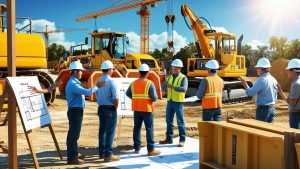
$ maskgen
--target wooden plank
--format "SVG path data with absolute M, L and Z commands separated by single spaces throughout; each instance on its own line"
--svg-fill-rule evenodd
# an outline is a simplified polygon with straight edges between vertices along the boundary
M 249 127 L 259 129 L 275 133 L 284 135 L 284 132 L 288 131 L 289 132 L 300 133 L 300 130 L 295 129 L 287 127 L 279 126 L 275 125 L 271 123 L 264 122 L 252 119 L 231 119 L 227 122 Z
M 57 141 L 56 137 L 54 133 L 54 131 L 51 124 L 48 125 L 50 126 L 48 126 L 52 137 L 56 147 L 58 154 L 60 158 L 60 160 L 63 160 L 61 152 Z
M 280 134 L 270 132 L 254 128 L 243 126 L 231 123 L 229 123 L 225 121 L 220 121 L 222 122 L 207 122 L 213 124 L 217 126 L 222 126 L 226 128 L 233 129 L 238 131 L 245 132 L 250 134 L 259 136 L 263 137 L 270 138 L 277 140 L 284 140 L 284 136 Z
M 205 161 L 200 163 L 212 169 L 225 169 L 227 168 L 223 166 L 211 161 Z
M 34 164 L 35 168 L 38 169 L 39 169 L 39 163 L 36 156 L 34 148 L 32 145 L 32 141 L 30 135 L 30 134 L 32 131 L 33 130 L 26 131 L 25 125 L 23 121 L 22 116 L 19 109 L 18 110 L 19 114 L 23 128 L 28 144 L 32 157 Z

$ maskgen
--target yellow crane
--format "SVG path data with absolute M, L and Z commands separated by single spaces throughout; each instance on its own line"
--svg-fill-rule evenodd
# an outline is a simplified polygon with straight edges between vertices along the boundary
M 131 1 L 120 3 L 116 3 L 109 7 L 103 9 L 88 13 L 80 15 L 76 20 L 78 22 L 96 18 L 103 16 L 112 14 L 132 9 L 136 8 L 140 8 L 140 10 L 136 13 L 141 16 L 140 17 L 141 21 L 140 26 L 140 53 L 145 54 L 149 53 L 149 21 L 150 13 L 149 6 L 150 6 L 154 7 L 156 3 L 162 1 L 166 1 L 164 0 L 131 0 Z

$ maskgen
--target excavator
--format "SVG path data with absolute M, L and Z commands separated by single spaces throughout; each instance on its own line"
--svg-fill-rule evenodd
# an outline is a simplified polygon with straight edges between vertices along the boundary
M 86 70 L 83 71 L 82 84 L 86 84 L 87 82 L 91 80 L 93 72 L 100 71 L 102 62 L 109 60 L 113 62 L 115 68 L 115 72 L 125 78 L 129 77 L 134 78 L 132 77 L 138 78 L 139 75 L 137 70 L 141 64 L 146 63 L 150 68 L 152 73 L 149 79 L 154 82 L 156 90 L 158 94 L 159 98 L 161 98 L 161 91 L 160 86 L 164 79 L 164 74 L 160 74 L 160 68 L 155 58 L 149 55 L 145 54 L 127 53 L 126 48 L 129 43 L 128 38 L 125 33 L 119 32 L 101 32 L 95 31 L 90 33 L 91 37 L 91 50 L 88 51 L 88 53 L 75 56 L 68 56 L 68 64 L 75 60 L 79 60 L 83 66 Z M 57 79 L 62 81 L 62 83 L 59 87 L 60 94 L 65 96 L 65 87 L 70 75 L 68 69 L 60 71 L 59 75 Z M 85 44 L 88 44 L 88 39 L 86 38 Z M 128 73 L 135 71 L 129 76 Z M 91 87 L 89 84 L 84 87 Z M 93 99 L 89 101 L 94 101 Z M 116 76 L 119 77 L 119 75 Z
M 31 27 L 31 19 L 27 17 L 16 17 L 17 20 L 27 20 L 28 24 L 21 28 L 16 28 L 18 33 L 16 33 L 16 65 L 17 73 L 16 71 L 17 76 L 37 76 L 39 80 L 40 84 L 42 88 L 48 88 L 54 81 L 47 72 L 42 70 L 47 68 L 47 61 L 44 42 L 40 34 L 32 34 Z M 0 94 L 2 94 L 4 87 L 5 83 L 5 79 L 7 76 L 7 39 L 6 26 L 5 21 L 6 17 L 4 14 L 6 11 L 6 4 L 0 4 Z M 55 89 L 52 93 L 48 93 L 44 94 L 46 101 L 48 105 L 54 102 L 55 98 Z
M 221 68 L 218 70 L 218 74 L 224 81 L 223 98 L 222 96 L 223 103 L 231 103 L 250 100 L 253 98 L 248 96 L 247 96 L 244 89 L 242 84 L 238 79 L 239 76 L 245 76 L 247 70 L 245 64 L 245 56 L 241 54 L 241 43 L 243 36 L 240 37 L 238 41 L 238 45 L 236 45 L 236 35 L 234 34 L 222 32 L 218 32 L 212 29 L 209 23 L 205 18 L 196 16 L 195 14 L 187 4 L 182 4 L 181 9 L 181 13 L 184 18 L 186 24 L 191 31 L 192 29 L 195 39 L 195 45 L 197 49 L 198 53 L 196 56 L 189 56 L 187 63 L 187 76 L 189 80 L 189 87 L 187 93 L 188 96 L 195 95 L 197 88 L 203 79 L 203 77 L 207 76 L 208 72 L 205 67 L 205 63 L 212 59 L 217 60 Z M 247 81 L 248 85 L 250 86 L 254 85 L 249 81 Z M 190 22 L 187 21 L 187 17 L 188 18 Z M 203 22 L 206 21 L 207 25 Z

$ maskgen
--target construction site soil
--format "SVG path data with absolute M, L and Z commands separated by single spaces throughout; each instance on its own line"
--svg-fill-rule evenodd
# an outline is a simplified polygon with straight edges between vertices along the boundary
M 66 101 L 62 96 L 58 95 L 53 105 L 48 108 L 51 115 L 53 128 L 64 157 L 63 161 L 59 160 L 55 147 L 48 128 L 40 128 L 33 130 L 31 135 L 33 142 L 33 146 L 36 152 L 41 168 L 71 168 L 75 167 L 80 168 L 108 168 L 103 165 L 103 160 L 98 159 L 98 135 L 99 121 L 97 113 L 97 103 L 93 102 L 87 102 L 86 108 L 84 111 L 84 116 L 81 133 L 79 141 L 80 152 L 87 156 L 84 165 L 80 166 L 66 166 L 66 138 L 68 130 L 68 121 L 66 113 L 67 107 Z M 114 153 L 116 154 L 126 151 L 133 151 L 133 141 L 132 137 L 133 133 L 133 116 L 129 116 L 122 119 L 122 125 L 120 134 L 114 141 Z M 222 112 L 222 120 L 226 120 L 227 116 L 240 119 L 250 119 L 255 117 L 255 102 L 253 98 L 253 101 L 223 105 Z M 187 137 L 198 138 L 197 122 L 201 120 L 202 114 L 200 103 L 194 102 L 196 103 L 185 103 L 184 109 Z M 24 132 L 19 117 L 18 118 L 17 135 L 19 166 L 21 168 L 29 168 L 34 167 Z M 155 109 L 154 116 L 154 128 L 155 142 L 165 139 L 166 124 L 165 120 L 166 106 L 166 99 L 156 101 L 154 105 Z M 278 125 L 288 126 L 288 115 L 287 106 L 283 100 L 279 100 L 276 105 L 276 109 L 275 124 Z M 4 146 L 7 146 L 8 131 L 6 126 L 0 126 L 0 141 L 4 141 Z M 7 154 L 3 153 L 0 153 L 0 168 L 7 168 L 8 162 Z M 143 147 L 146 145 L 146 135 L 143 127 L 141 138 Z M 178 129 L 176 126 L 176 119 L 174 119 L 175 124 L 174 133 L 176 138 L 178 135 Z M 256 78 L 248 78 L 248 80 L 255 81 Z

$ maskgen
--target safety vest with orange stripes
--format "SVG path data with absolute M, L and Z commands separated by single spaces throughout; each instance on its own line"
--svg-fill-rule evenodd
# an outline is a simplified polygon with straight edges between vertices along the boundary
M 153 112 L 153 102 L 149 94 L 150 86 L 152 82 L 150 80 L 146 79 L 137 79 L 131 84 L 132 100 L 132 109 L 133 111 L 148 112 Z
M 223 84 L 223 80 L 218 76 L 209 76 L 205 78 L 205 79 L 207 83 L 207 86 L 205 94 L 203 98 L 202 99 L 202 108 L 204 109 L 208 109 L 221 108 L 222 106 L 222 98 Z

